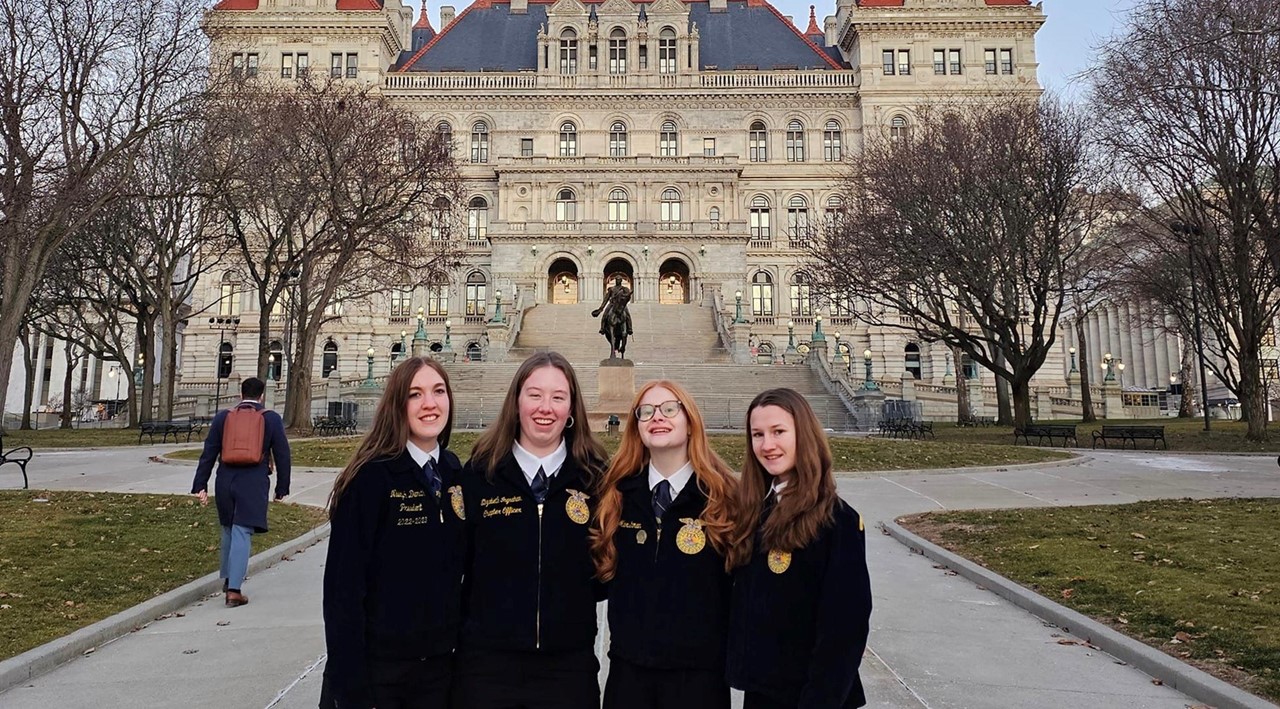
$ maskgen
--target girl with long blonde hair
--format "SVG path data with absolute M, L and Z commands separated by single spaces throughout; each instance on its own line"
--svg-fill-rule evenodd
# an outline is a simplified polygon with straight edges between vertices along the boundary
M 610 669 L 604 696 L 604 709 L 658 709 L 693 706 L 703 709 L 727 709 L 730 705 L 729 689 L 724 677 L 724 653 L 728 624 L 731 579 L 726 564 L 733 529 L 736 482 L 732 472 L 711 447 L 699 409 L 686 390 L 673 381 L 659 380 L 646 383 L 636 396 L 623 431 L 621 444 L 598 488 L 599 504 L 591 538 L 597 578 L 609 584 Z

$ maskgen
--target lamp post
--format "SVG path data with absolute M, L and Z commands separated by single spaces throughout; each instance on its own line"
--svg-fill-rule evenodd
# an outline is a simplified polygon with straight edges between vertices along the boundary
M 1125 365 L 1122 359 L 1116 359 L 1116 368 L 1118 372 L 1118 382 L 1121 389 L 1123 390 L 1123 372 L 1125 368 Z
M 424 341 L 428 339 L 428 335 L 425 329 L 425 321 L 424 317 L 425 313 L 425 309 L 421 306 L 417 310 L 417 329 L 414 335 L 415 342 L 420 340 Z
M 502 313 L 502 294 L 501 290 L 495 290 L 495 309 L 493 317 L 490 320 L 491 323 L 503 323 L 504 319 Z
M 869 348 L 864 350 L 863 354 L 865 370 L 865 376 L 863 389 L 869 391 L 879 389 L 872 376 L 872 352 Z
M 833 362 L 839 363 L 843 363 L 843 354 L 840 348 L 840 342 L 842 335 L 839 331 L 835 331 L 833 334 L 835 345 L 833 356 Z
M 1104 373 L 1104 382 L 1115 381 L 1114 371 L 1112 367 L 1113 362 L 1113 358 L 1112 354 L 1108 352 L 1103 355 L 1100 367 Z
M 794 336 L 794 321 L 789 320 L 787 323 L 788 335 L 788 344 L 787 348 L 788 352 L 796 352 Z
M 949 350 L 944 353 L 945 367 L 944 378 L 954 376 L 952 365 L 952 355 Z
M 115 381 L 115 396 L 113 401 L 112 414 L 113 419 L 117 413 L 118 413 L 121 371 L 119 365 L 112 365 L 109 370 L 108 376 Z
M 821 341 L 825 341 L 825 335 L 822 331 L 822 316 L 819 312 L 814 318 L 815 328 L 810 341 L 816 342 Z
M 1069 373 L 1074 373 L 1078 372 L 1077 364 L 1076 359 L 1076 347 L 1069 347 L 1070 361 L 1070 368 Z
M 399 359 L 402 360 L 408 356 L 406 341 L 407 335 L 407 330 L 403 329 L 400 332 L 400 346 Z
M 1207 398 L 1208 381 L 1205 360 L 1200 311 L 1198 304 L 1198 289 L 1195 276 L 1195 264 L 1194 239 L 1198 237 L 1203 233 L 1200 227 L 1180 222 L 1173 222 L 1170 229 L 1175 233 L 1187 236 L 1188 248 L 1189 280 L 1191 289 L 1193 317 L 1201 386 L 1201 401 L 1204 420 L 1204 431 L 1210 431 L 1210 414 Z
M 446 319 L 445 324 L 445 338 L 443 348 L 444 352 L 452 352 L 451 343 L 451 320 Z
M 735 293 L 735 314 L 734 323 L 736 324 L 745 322 L 742 316 L 742 291 L 738 289 Z
M 274 382 L 275 378 L 274 374 L 277 355 L 274 353 L 269 354 L 269 360 L 267 372 L 267 382 Z
M 222 369 L 223 356 L 222 347 L 226 338 L 226 332 L 230 331 L 234 332 L 240 322 L 240 317 L 231 317 L 221 316 L 219 317 L 210 317 L 209 322 L 212 328 L 218 330 L 220 335 L 216 353 L 215 373 L 216 377 L 214 409 L 215 414 L 219 409 L 220 404 L 221 382 L 223 378 Z
M 370 388 L 375 387 L 373 376 L 373 366 L 375 350 L 371 345 L 366 351 L 367 359 L 367 371 L 366 378 L 362 385 L 363 387 Z

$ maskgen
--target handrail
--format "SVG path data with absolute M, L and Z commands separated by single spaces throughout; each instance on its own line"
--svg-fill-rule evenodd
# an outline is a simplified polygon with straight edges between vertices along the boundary
M 810 367 L 816 374 L 828 392 L 839 399 L 851 417 L 856 421 L 856 414 L 857 408 L 855 404 L 856 396 L 847 378 L 840 376 L 840 372 L 834 371 L 826 357 L 820 354 L 821 350 L 811 350 L 806 358 Z M 869 428 L 871 422 L 866 422 Z

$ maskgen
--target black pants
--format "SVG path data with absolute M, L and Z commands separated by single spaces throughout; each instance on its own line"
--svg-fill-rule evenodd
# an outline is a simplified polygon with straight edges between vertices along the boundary
M 798 709 L 793 705 L 782 703 L 767 695 L 759 693 L 746 692 L 744 696 L 744 702 L 743 709 Z
M 447 709 L 451 683 L 452 656 L 447 655 L 409 660 L 370 659 L 370 672 L 373 684 L 372 693 L 372 706 L 382 709 Z M 319 704 L 320 709 L 349 709 L 338 702 L 332 691 L 329 672 L 327 666 L 323 679 Z
M 521 653 L 480 651 L 461 653 L 457 658 L 451 704 L 455 709 L 598 709 L 600 700 L 598 680 L 599 664 L 593 652 L 589 651 L 558 653 Z
M 690 669 L 649 669 L 612 656 L 604 696 L 604 709 L 682 709 L 686 707 L 702 709 L 730 709 L 730 691 L 722 670 Z

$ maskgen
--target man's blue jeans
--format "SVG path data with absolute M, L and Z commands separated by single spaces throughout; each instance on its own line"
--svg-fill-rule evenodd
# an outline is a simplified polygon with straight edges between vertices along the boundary
M 232 590 L 240 590 L 244 579 L 247 574 L 247 567 L 251 549 L 252 528 L 240 525 L 234 525 L 230 527 L 221 526 L 221 556 L 220 577 L 227 580 L 227 587 Z

